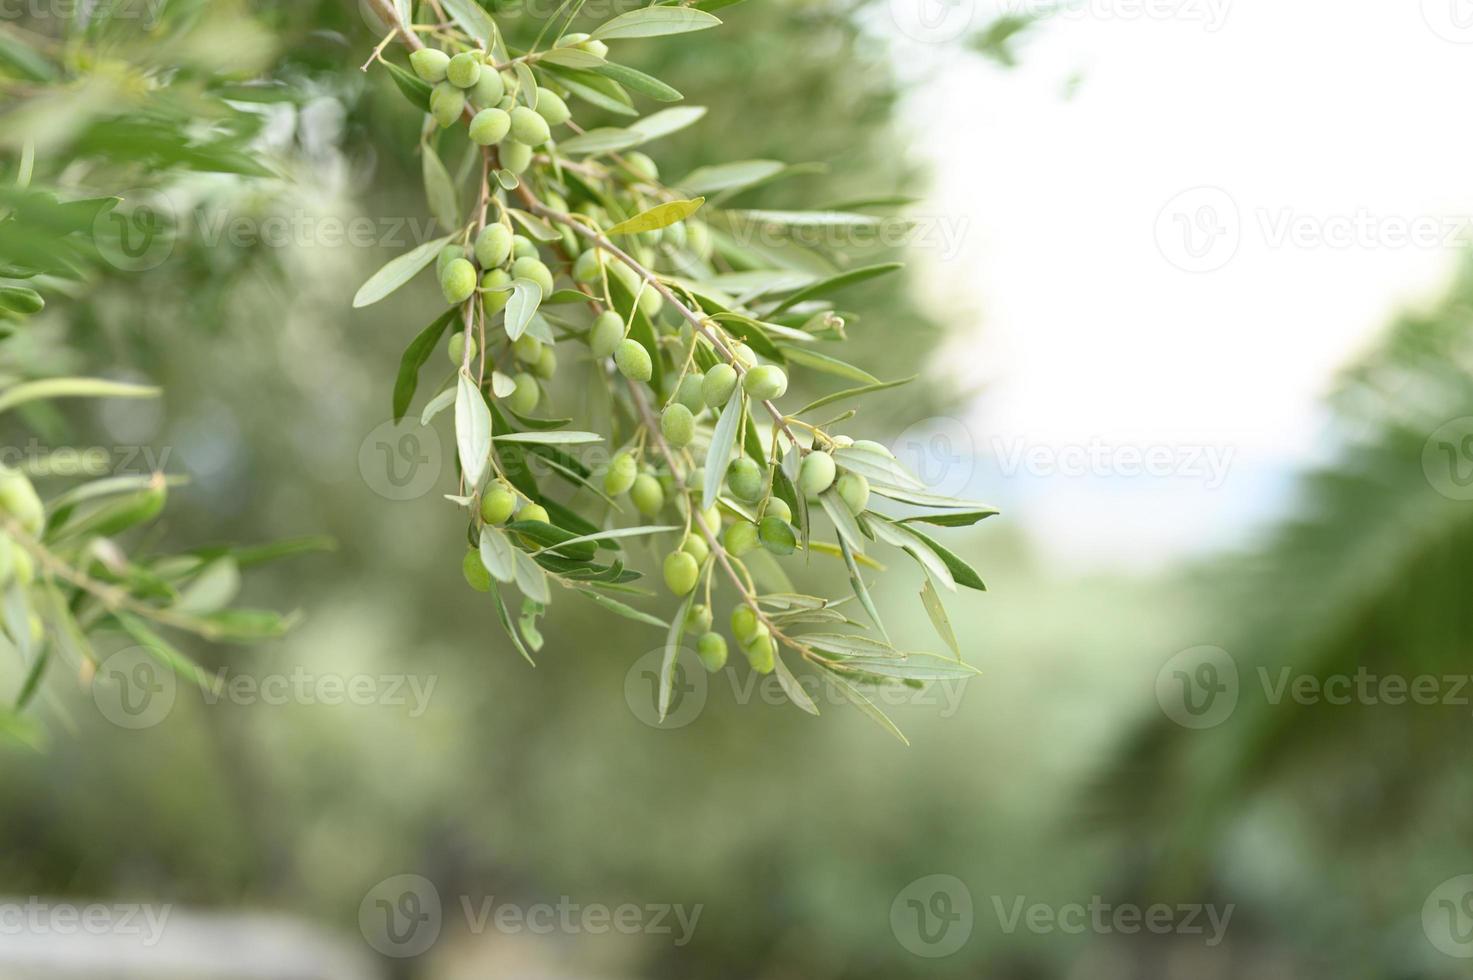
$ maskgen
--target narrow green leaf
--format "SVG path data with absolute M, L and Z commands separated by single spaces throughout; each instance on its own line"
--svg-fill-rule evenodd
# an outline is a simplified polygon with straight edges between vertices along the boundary
M 434 261 L 440 251 L 450 240 L 451 236 L 445 236 L 422 244 L 387 263 L 369 278 L 357 292 L 353 301 L 354 308 L 361 308 L 378 302 L 401 287 Z
M 666 718 L 673 689 L 673 675 L 680 642 L 689 613 L 697 592 L 694 590 L 685 597 L 674 616 L 668 629 L 661 667 L 658 697 L 658 707 L 659 719 L 662 723 Z
M 955 527 L 972 526 L 984 519 L 996 515 L 1000 512 L 994 507 L 956 513 L 928 514 L 919 515 L 902 518 L 897 522 L 902 524 L 919 522 L 945 527 Z
M 682 93 L 659 79 L 627 66 L 611 63 L 606 63 L 592 70 L 628 88 L 661 102 L 678 102 L 684 98 Z
M 534 443 L 546 445 L 583 444 L 601 441 L 603 437 L 596 433 L 583 431 L 563 430 L 549 430 L 545 431 L 505 433 L 495 436 L 495 442 Z
M 704 11 L 688 7 L 670 6 L 650 6 L 625 13 L 615 17 L 601 25 L 592 32 L 592 38 L 603 40 L 660 36 L 703 30 L 718 26 L 722 23 L 720 19 Z
M 610 236 L 641 233 L 656 230 L 686 219 L 698 211 L 705 201 L 703 197 L 692 199 L 667 202 L 644 211 L 607 229 L 606 234 Z
M 410 72 L 390 62 L 384 61 L 386 66 L 395 85 L 410 103 L 423 112 L 428 112 L 432 89 L 429 85 Z
M 422 145 L 422 176 L 430 211 L 436 220 L 447 232 L 455 230 L 460 225 L 458 200 L 454 185 L 448 172 L 434 149 L 428 142 Z
M 817 706 L 784 662 L 780 652 L 775 658 L 774 663 L 775 673 L 782 689 L 792 702 L 803 711 L 815 716 L 819 716 L 819 710 Z
M 533 553 L 534 556 L 548 550 L 560 549 L 569 545 L 639 536 L 644 536 L 681 530 L 680 526 L 671 525 L 619 528 L 578 536 L 554 545 L 547 546 Z
M 920 539 L 946 564 L 957 584 L 979 591 L 986 591 L 986 586 L 976 571 L 969 564 L 928 536 L 908 526 L 904 530 Z
M 570 154 L 594 154 L 612 152 L 627 149 L 637 145 L 642 141 L 639 134 L 627 129 L 615 127 L 602 127 L 587 131 L 559 143 L 558 150 Z
M 493 526 L 483 525 L 479 538 L 479 551 L 482 563 L 490 575 L 495 579 L 504 583 L 512 583 L 515 578 L 515 555 L 516 549 L 504 531 Z
M 844 661 L 843 666 L 879 676 L 902 680 L 935 681 L 971 678 L 979 673 L 976 669 L 962 662 L 940 658 L 930 654 L 911 654 L 900 660 L 854 658 Z
M 915 380 L 917 376 L 913 375 L 909 377 L 892 381 L 866 385 L 837 392 L 821 397 L 799 409 L 795 414 L 800 416 L 816 409 L 847 399 L 905 385 Z
M 860 368 L 838 359 L 813 350 L 792 345 L 779 345 L 788 361 L 822 372 L 862 383 L 866 385 L 876 385 L 882 383 L 877 378 Z
M 841 536 L 839 545 L 850 576 L 850 583 L 855 595 L 888 644 L 889 637 L 866 585 L 865 585 L 853 552 Z
M 517 550 L 514 555 L 516 584 L 525 596 L 545 604 L 550 603 L 550 594 L 546 574 L 534 560 L 524 552 Z
M 893 722 L 861 692 L 844 678 L 828 670 L 823 676 L 840 691 L 843 696 L 895 737 L 904 745 L 909 746 L 909 741 Z
M 489 46 L 497 30 L 490 16 L 475 0 L 442 0 L 445 11 L 460 28 L 481 44 Z
M 512 294 L 505 309 L 504 329 L 509 340 L 515 341 L 522 336 L 541 302 L 542 292 L 540 284 L 533 280 L 525 278 L 516 278 L 512 285 Z
M 698 168 L 673 185 L 695 194 L 707 194 L 744 187 L 772 177 L 781 172 L 787 166 L 781 161 L 758 159 L 726 163 Z
M 655 616 L 637 609 L 619 601 L 588 589 L 579 589 L 577 591 L 605 609 L 625 618 L 664 629 L 669 629 L 669 624 Z
M 832 488 L 819 495 L 820 504 L 834 525 L 842 542 L 858 554 L 864 552 L 864 536 L 853 514 L 837 492 Z
M 540 63 L 554 64 L 577 69 L 595 69 L 607 63 L 603 58 L 591 52 L 572 47 L 564 47 L 550 49 L 536 56 Z
M 796 291 L 775 308 L 773 314 L 779 313 L 803 302 L 833 293 L 848 286 L 890 274 L 903 268 L 903 263 L 892 262 L 855 269 L 827 278 Z
M 512 641 L 517 650 L 531 666 L 536 667 L 535 662 L 517 632 L 515 628 L 499 588 L 493 585 L 492 592 L 497 611 L 498 619 L 507 635 Z
M 404 417 L 417 389 L 419 372 L 438 345 L 446 330 L 456 318 L 457 309 L 448 310 L 428 326 L 411 342 L 402 355 L 393 391 L 393 419 L 397 423 Z
M 161 393 L 158 387 L 79 377 L 62 377 L 45 379 L 17 384 L 0 392 L 0 412 L 31 401 L 78 397 L 87 398 L 147 398 L 156 397 Z
M 920 594 L 921 601 L 926 612 L 938 634 L 952 651 L 957 659 L 962 659 L 959 644 L 942 601 L 929 576 L 926 575 Z
M 706 113 L 706 108 L 693 106 L 665 109 L 638 120 L 630 125 L 630 129 L 640 134 L 642 143 L 669 135 L 693 124 L 702 118 Z
M 458 453 L 466 485 L 471 491 L 479 487 L 489 460 L 492 442 L 490 412 L 480 391 L 468 375 L 462 371 L 458 375 L 455 403 L 455 425 Z
M 742 393 L 738 387 L 732 394 L 722 411 L 714 430 L 706 459 L 704 484 L 702 498 L 702 510 L 709 509 L 718 497 L 735 447 L 740 418 L 742 414 Z

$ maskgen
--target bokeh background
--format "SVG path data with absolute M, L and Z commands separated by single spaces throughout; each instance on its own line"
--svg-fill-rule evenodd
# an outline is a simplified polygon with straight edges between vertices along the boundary
M 841 704 L 808 718 L 736 666 L 711 680 L 692 672 L 672 725 L 653 727 L 641 660 L 660 633 L 571 604 L 553 611 L 535 670 L 508 646 L 488 599 L 462 583 L 448 429 L 409 445 L 383 437 L 397 355 L 439 301 L 425 281 L 366 311 L 348 306 L 361 279 L 410 243 L 425 217 L 411 112 L 384 78 L 357 71 L 377 38 L 353 1 L 199 5 L 198 54 L 279 79 L 310 97 L 269 103 L 255 150 L 285 178 L 192 177 L 169 186 L 179 233 L 156 268 L 119 273 L 47 313 L 40 336 L 71 338 L 74 367 L 163 384 L 163 406 L 115 405 L 73 419 L 85 444 L 139 448 L 128 464 L 188 475 L 163 528 L 168 542 L 329 535 L 338 546 L 248 576 L 251 602 L 304 611 L 295 631 L 262 649 L 190 647 L 200 661 L 249 686 L 213 705 L 181 685 L 136 729 L 116 724 L 73 677 L 53 678 L 38 705 L 40 737 L 0 743 L 0 904 L 137 903 L 170 916 L 156 944 L 132 936 L 36 935 L 0 920 L 0 976 L 515 978 L 1206 978 L 1466 976 L 1473 953 L 1473 846 L 1466 748 L 1473 721 L 1469 547 L 1473 529 L 1473 268 L 1467 261 L 1473 136 L 1458 118 L 1473 70 L 1473 25 L 1454 0 L 1374 6 L 1198 0 L 997 5 L 967 0 L 756 0 L 723 9 L 721 31 L 629 44 L 629 62 L 676 84 L 708 118 L 654 148 L 666 175 L 723 160 L 772 157 L 819 167 L 751 195 L 752 206 L 815 207 L 861 197 L 913 196 L 915 224 L 890 243 L 909 271 L 852 293 L 854 361 L 888 378 L 918 371 L 924 380 L 867 405 L 858 421 L 940 489 L 997 502 L 1003 516 L 944 536 L 990 584 L 950 609 L 976 680 L 917 691 L 892 708 L 909 748 Z M 900 634 L 930 643 L 910 572 L 897 568 L 877 594 Z M 324 704 L 323 687 L 361 677 L 373 704 Z M 371 243 L 328 241 L 327 222 L 372 218 Z M 55 14 L 31 1 L 0 14 L 3 29 Z

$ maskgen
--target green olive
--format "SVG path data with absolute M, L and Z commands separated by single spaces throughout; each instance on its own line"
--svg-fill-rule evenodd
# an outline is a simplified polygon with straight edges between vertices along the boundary
M 710 607 L 702 603 L 696 603 L 691 606 L 687 613 L 684 623 L 686 631 L 690 633 L 703 633 L 711 628 L 713 617 Z
M 463 558 L 462 567 L 463 576 L 470 587 L 479 592 L 489 592 L 492 587 L 491 577 L 482 560 L 478 549 L 469 549 Z
M 466 349 L 466 334 L 458 332 L 451 335 L 448 346 L 448 353 L 451 363 L 458 367 L 465 363 Z M 474 362 L 478 352 L 478 345 L 475 337 L 470 337 L 469 342 L 469 359 Z
M 464 113 L 466 98 L 464 91 L 446 81 L 436 85 L 431 94 L 430 105 L 431 113 L 441 128 L 449 127 Z
M 751 503 L 760 500 L 765 490 L 764 471 L 762 467 L 751 459 L 743 457 L 731 463 L 727 473 L 727 484 L 733 495 L 740 500 Z
M 440 283 L 445 301 L 452 306 L 462 303 L 474 293 L 477 285 L 477 276 L 475 268 L 469 261 L 463 258 L 455 258 L 446 264 L 440 275 Z
M 749 370 L 755 368 L 758 362 L 756 352 L 748 345 L 740 341 L 730 346 L 731 353 L 736 361 Z
M 511 296 L 511 276 L 503 269 L 497 268 L 486 272 L 481 279 L 481 288 L 484 292 L 482 301 L 488 315 L 494 314 L 505 307 Z
M 698 534 L 690 534 L 682 544 L 682 549 L 692 556 L 699 562 L 704 562 L 709 555 L 710 549 L 705 539 Z
M 594 284 L 600 280 L 600 261 L 597 248 L 590 248 L 580 254 L 574 264 L 573 269 L 573 278 L 577 281 L 584 284 Z
M 478 145 L 487 146 L 500 143 L 509 132 L 511 121 L 509 114 L 498 108 L 490 107 L 479 110 L 470 123 L 468 134 L 471 140 Z
M 483 269 L 491 270 L 503 265 L 511 254 L 513 234 L 507 226 L 498 222 L 486 226 L 477 236 L 474 247 L 475 259 Z
M 683 551 L 676 551 L 667 555 L 663 564 L 663 574 L 666 585 L 674 595 L 681 596 L 689 594 L 695 587 L 699 578 L 699 565 L 693 557 Z
M 13 573 L 15 564 L 14 555 L 19 549 L 9 538 L 0 533 L 0 591 L 9 583 Z
M 463 52 L 451 58 L 447 66 L 446 79 L 449 83 L 460 89 L 469 89 L 476 85 L 482 73 L 482 62 L 480 57 L 477 53 L 469 52 Z
M 732 632 L 738 643 L 744 645 L 757 636 L 760 623 L 755 611 L 748 604 L 741 604 L 734 608 L 730 618 L 730 624 Z
M 15 582 L 23 588 L 27 588 L 33 583 L 35 574 L 34 563 L 30 553 L 19 547 L 15 547 L 13 559 L 13 577 Z
M 437 276 L 443 275 L 446 266 L 456 258 L 466 258 L 466 251 L 461 245 L 450 244 L 441 249 L 437 256 L 436 263 L 436 272 Z
M 776 496 L 771 496 L 768 500 L 765 511 L 765 515 L 776 517 L 786 522 L 791 522 L 792 518 L 792 514 L 791 509 L 784 499 Z
M 557 93 L 545 88 L 538 88 L 536 111 L 551 126 L 560 125 L 567 122 L 571 117 L 571 113 L 566 103 Z
M 526 416 L 536 409 L 541 397 L 541 393 L 534 375 L 522 371 L 515 376 L 515 389 L 507 400 L 511 411 L 518 415 Z
M 638 475 L 638 467 L 634 458 L 629 452 L 621 452 L 611 460 L 603 482 L 605 492 L 611 497 L 615 497 L 630 490 Z
M 765 401 L 779 397 L 786 392 L 788 384 L 787 376 L 780 367 L 773 365 L 762 365 L 748 371 L 743 379 L 743 387 L 750 397 L 759 401 Z
M 639 297 L 638 303 L 640 311 L 650 318 L 655 317 L 663 307 L 664 300 L 662 295 L 652 287 L 646 287 Z
M 743 648 L 751 667 L 759 674 L 769 674 L 775 669 L 775 647 L 770 632 L 766 626 L 760 626 L 756 637 Z
M 756 525 L 744 520 L 739 520 L 727 527 L 722 539 L 724 549 L 730 554 L 736 557 L 740 557 L 754 550 L 759 544 L 758 529 Z
M 868 480 L 863 475 L 846 471 L 838 477 L 835 486 L 837 492 L 851 512 L 856 515 L 863 513 L 867 508 L 870 492 Z
M 540 359 L 543 345 L 539 339 L 529 334 L 524 334 L 512 344 L 512 353 L 516 360 L 523 364 L 535 364 Z
M 663 507 L 665 496 L 664 491 L 659 482 L 652 474 L 642 473 L 636 479 L 630 490 L 630 498 L 639 512 L 648 517 L 656 516 Z
M 533 257 L 523 257 L 515 260 L 512 267 L 512 275 L 514 279 L 521 278 L 529 279 L 537 283 L 541 289 L 544 297 L 551 295 L 554 290 L 554 278 L 548 267 L 540 259 Z
M 787 522 L 775 516 L 769 516 L 762 519 L 759 525 L 759 537 L 765 549 L 775 555 L 784 556 L 794 553 L 797 542 L 795 532 Z
M 539 146 L 547 141 L 551 136 L 548 121 L 534 110 L 524 106 L 517 106 L 511 110 L 511 136 L 518 142 L 533 147 Z
M 654 181 L 658 179 L 658 168 L 653 160 L 645 154 L 636 151 L 624 154 L 623 159 L 626 169 L 642 181 Z
M 614 353 L 615 363 L 619 370 L 626 378 L 639 382 L 648 382 L 652 376 L 653 366 L 649 352 L 639 343 L 632 339 L 624 339 L 616 347 Z
M 698 371 L 693 370 L 680 380 L 675 396 L 676 401 L 685 407 L 694 415 L 699 414 L 705 407 L 703 390 L 704 374 Z
M 720 671 L 727 661 L 728 649 L 725 638 L 717 632 L 707 632 L 700 636 L 697 645 L 697 654 L 703 665 L 709 672 L 714 673 Z
M 690 249 L 698 258 L 705 260 L 710 259 L 712 252 L 712 244 L 708 226 L 703 222 L 692 221 L 687 223 L 687 242 Z
M 600 358 L 611 356 L 624 338 L 624 323 L 619 315 L 611 311 L 605 311 L 596 318 L 589 334 L 589 343 L 594 356 Z
M 409 59 L 411 66 L 420 79 L 432 85 L 445 81 L 450 58 L 444 51 L 428 48 L 423 48 L 411 53 Z
M 693 414 L 685 405 L 675 402 L 666 407 L 661 415 L 661 431 L 667 443 L 672 447 L 678 449 L 689 445 L 694 436 L 695 426 Z
M 468 94 L 470 101 L 476 108 L 481 109 L 497 107 L 505 95 L 505 84 L 500 72 L 487 68 L 481 72 L 478 81 Z
M 825 452 L 815 451 L 808 454 L 803 460 L 799 475 L 800 490 L 807 496 L 815 496 L 827 489 L 835 481 L 836 467 L 832 456 Z
M 514 140 L 503 140 L 499 148 L 499 157 L 502 167 L 514 174 L 521 174 L 530 166 L 533 154 L 532 147 Z
M 502 486 L 497 486 L 484 493 L 481 500 L 480 511 L 482 519 L 487 524 L 498 525 L 506 521 L 515 510 L 517 499 L 514 493 Z
M 557 359 L 554 347 L 550 345 L 544 345 L 538 360 L 532 368 L 536 376 L 544 380 L 550 379 L 555 375 L 557 368 Z
M 730 365 L 722 363 L 714 366 L 706 372 L 703 380 L 702 391 L 705 402 L 708 406 L 718 409 L 722 407 L 729 401 L 737 383 L 737 374 Z
M 541 258 L 535 243 L 530 238 L 517 233 L 513 238 L 513 245 L 512 254 L 514 258 Z
M 8 515 L 14 518 L 27 533 L 34 536 L 40 534 L 45 522 L 44 506 L 29 479 L 24 474 L 0 464 L 0 515 Z
M 533 503 L 526 503 L 517 514 L 517 519 L 521 521 L 537 521 L 552 524 L 547 510 L 543 506 Z

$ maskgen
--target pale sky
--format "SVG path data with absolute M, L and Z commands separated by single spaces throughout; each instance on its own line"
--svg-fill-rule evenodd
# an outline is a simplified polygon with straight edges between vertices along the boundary
M 917 249 L 930 289 L 967 321 L 943 364 L 984 390 L 963 422 L 984 462 L 979 484 L 1061 560 L 1086 566 L 1145 565 L 1232 540 L 1281 505 L 1287 475 L 1326 450 L 1318 405 L 1335 369 L 1374 338 L 1398 309 L 1433 300 L 1450 277 L 1473 207 L 1473 131 L 1463 110 L 1473 83 L 1473 5 L 1464 0 L 1411 0 L 1363 5 L 1314 0 L 1090 0 L 1024 39 L 1020 67 L 1009 71 L 949 45 L 911 39 L 945 37 L 968 17 L 981 26 L 996 7 L 895 0 L 880 27 L 899 35 L 896 56 L 917 87 L 913 151 L 931 158 L 934 191 L 919 212 L 966 229 L 959 254 Z M 1131 476 L 1133 447 L 1151 451 L 1168 476 Z

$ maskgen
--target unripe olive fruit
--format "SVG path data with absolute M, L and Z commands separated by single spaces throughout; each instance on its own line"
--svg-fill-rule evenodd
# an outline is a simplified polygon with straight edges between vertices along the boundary
M 682 545 L 682 549 L 692 556 L 699 562 L 704 562 L 710 552 L 709 546 L 704 538 L 697 534 L 692 534 L 685 539 Z
M 655 317 L 662 309 L 664 300 L 662 295 L 653 288 L 646 288 L 639 296 L 638 304 L 640 311 L 650 318 Z
M 0 311 L 18 314 L 24 316 L 34 315 L 44 309 L 45 301 L 41 294 L 32 288 L 21 286 L 0 286 Z
M 524 334 L 512 344 L 512 352 L 516 360 L 524 364 L 534 364 L 540 359 L 543 345 L 539 339 L 529 334 Z
M 487 524 L 498 525 L 506 521 L 515 510 L 517 499 L 513 493 L 504 487 L 496 486 L 484 493 L 481 500 L 480 511 L 482 519 Z
M 758 635 L 758 630 L 761 625 L 756 613 L 749 605 L 741 604 L 734 608 L 730 618 L 730 624 L 732 632 L 739 644 L 745 645 Z
M 466 335 L 458 332 L 451 335 L 448 346 L 448 352 L 451 363 L 457 367 L 465 363 Z M 474 362 L 478 352 L 478 345 L 474 336 L 469 339 L 469 358 Z
M 482 63 L 481 58 L 477 53 L 469 52 L 463 52 L 451 58 L 447 66 L 446 77 L 450 84 L 462 89 L 468 89 L 476 85 L 482 73 Z
M 482 560 L 478 549 L 473 548 L 467 551 L 463 559 L 462 568 L 463 575 L 467 583 L 475 590 L 481 592 L 489 592 L 492 586 L 491 577 Z
M 523 173 L 531 163 L 533 152 L 531 147 L 523 143 L 512 140 L 504 140 L 499 149 L 499 158 L 502 166 L 507 170 L 515 174 Z
M 866 450 L 878 453 L 890 458 L 894 458 L 893 454 L 889 448 L 882 444 L 872 440 L 858 440 L 853 443 L 853 448 L 857 450 Z
M 706 632 L 699 639 L 697 645 L 697 654 L 703 665 L 709 672 L 714 673 L 720 671 L 727 661 L 728 649 L 725 638 L 717 632 Z
M 832 456 L 825 452 L 815 451 L 808 454 L 803 460 L 799 475 L 800 490 L 807 496 L 815 496 L 823 492 L 834 482 L 836 467 Z
M 478 145 L 487 146 L 501 142 L 509 132 L 511 121 L 509 114 L 498 108 L 490 107 L 480 110 L 473 118 L 469 127 L 469 138 Z
M 557 93 L 545 88 L 539 88 L 535 111 L 551 126 L 561 125 L 571 119 L 571 113 L 566 103 Z
M 687 246 L 687 236 L 684 222 L 676 222 L 663 229 L 665 239 L 672 247 L 683 249 Z
M 856 515 L 861 514 L 866 510 L 870 494 L 870 488 L 867 478 L 860 474 L 849 472 L 845 472 L 838 477 L 835 484 L 836 491 L 851 512 Z
M 431 113 L 441 128 L 451 126 L 464 112 L 466 99 L 464 92 L 447 81 L 435 86 L 431 94 L 430 105 Z
M 524 235 L 516 234 L 512 240 L 512 253 L 515 258 L 540 258 L 536 244 Z
M 785 521 L 775 516 L 767 516 L 759 523 L 759 537 L 765 549 L 776 555 L 783 556 L 792 554 L 796 549 L 796 536 L 790 525 Z
M 571 33 L 559 39 L 555 47 L 575 47 L 601 58 L 606 57 L 608 49 L 606 44 L 600 40 L 592 39 L 588 33 Z
M 694 438 L 695 425 L 693 414 L 685 405 L 675 402 L 666 407 L 661 415 L 661 431 L 667 443 L 674 448 L 685 448 Z
M 533 369 L 537 377 L 545 380 L 550 379 L 556 374 L 557 366 L 557 360 L 555 350 L 551 345 L 547 345 L 543 349 L 539 358 Z
M 663 508 L 665 496 L 663 488 L 655 477 L 647 473 L 640 473 L 629 490 L 631 500 L 639 512 L 647 517 L 656 515 Z
M 455 259 L 467 257 L 465 250 L 461 245 L 448 244 L 438 253 L 436 261 L 436 276 L 442 275 L 446 266 Z
M 791 522 L 792 518 L 791 508 L 782 498 L 774 496 L 769 498 L 765 511 L 765 515 L 776 517 L 785 522 Z
M 702 517 L 705 522 L 707 527 L 714 532 L 719 532 L 722 525 L 722 517 L 720 509 L 718 505 L 714 503 L 702 513 Z M 703 484 L 704 477 L 700 480 Z
M 513 234 L 505 224 L 493 223 L 486 226 L 478 235 L 474 245 L 474 253 L 477 261 L 483 269 L 494 269 L 505 263 L 511 252 Z
M 759 542 L 758 529 L 756 525 L 744 520 L 739 520 L 727 527 L 722 538 L 723 547 L 730 554 L 736 557 L 740 557 L 750 552 L 758 546 Z
M 483 298 L 483 304 L 488 314 L 495 314 L 506 306 L 511 296 L 511 277 L 505 270 L 498 268 L 486 272 L 481 279 L 481 289 L 485 292 Z
M 788 384 L 787 376 L 780 367 L 773 365 L 761 365 L 747 372 L 743 379 L 743 386 L 750 397 L 760 401 L 764 401 L 779 397 L 786 392 Z
M 600 263 L 597 249 L 591 248 L 580 253 L 574 263 L 572 275 L 575 280 L 584 284 L 592 284 L 598 281 L 600 276 Z
M 4 588 L 9 582 L 14 569 L 14 553 L 20 549 L 7 537 L 0 533 L 0 589 Z
M 648 156 L 639 152 L 631 152 L 624 155 L 623 159 L 626 169 L 642 180 L 653 181 L 658 178 L 658 168 L 653 160 Z
M 600 358 L 611 356 L 624 338 L 624 323 L 619 315 L 611 311 L 606 311 L 596 318 L 589 334 L 589 342 L 593 355 Z
M 712 253 L 712 244 L 708 226 L 703 222 L 693 222 L 687 223 L 687 243 L 690 250 L 698 257 L 704 260 L 709 259 Z
M 512 412 L 518 415 L 529 415 L 537 407 L 541 394 L 534 376 L 529 373 L 521 372 L 515 376 L 515 389 L 508 399 L 508 404 Z
M 505 86 L 503 78 L 499 72 L 487 68 L 482 71 L 476 84 L 468 93 L 471 103 L 478 109 L 497 107 L 505 95 Z
M 854 440 L 848 436 L 842 435 L 831 436 L 830 440 L 834 448 L 847 448 L 853 446 Z
M 612 459 L 604 478 L 604 490 L 609 496 L 614 497 L 629 491 L 638 476 L 638 468 L 635 459 L 627 452 L 621 452 Z
M 735 369 L 728 364 L 722 363 L 714 366 L 707 371 L 703 379 L 702 392 L 707 406 L 718 409 L 724 406 L 730 399 L 738 380 Z
M 31 482 L 24 474 L 0 465 L 0 515 L 8 515 L 14 518 L 29 535 L 39 535 L 44 525 L 44 507 Z M 23 549 L 17 549 L 18 554 Z
M 734 358 L 746 368 L 751 369 L 757 367 L 757 356 L 754 350 L 748 345 L 742 342 L 738 342 L 731 346 L 731 352 Z
M 733 495 L 742 501 L 753 502 L 760 500 L 764 492 L 763 468 L 754 461 L 745 457 L 736 460 L 730 464 L 727 475 L 727 483 Z
M 409 59 L 411 66 L 420 79 L 433 85 L 446 80 L 450 58 L 444 51 L 428 48 L 422 48 L 410 54 Z
M 686 408 L 694 415 L 699 414 L 705 407 L 703 388 L 704 375 L 698 371 L 692 371 L 681 379 L 675 395 L 675 400 Z
M 547 121 L 534 110 L 524 106 L 515 106 L 511 112 L 511 135 L 517 141 L 532 147 L 539 146 L 550 138 L 550 129 Z
M 533 503 L 525 504 L 517 515 L 517 519 L 523 521 L 538 521 L 544 523 L 551 523 L 549 515 L 546 509 L 540 505 Z
M 692 556 L 682 551 L 675 551 L 666 556 L 663 565 L 663 572 L 665 583 L 672 593 L 678 596 L 685 596 L 694 589 L 699 577 L 699 565 Z
M 685 624 L 687 632 L 702 633 L 710 629 L 713 617 L 710 607 L 704 604 L 698 603 L 691 606 L 686 615 Z
M 554 279 L 550 270 L 540 259 L 531 257 L 523 257 L 515 260 L 512 267 L 512 278 L 525 278 L 536 282 L 541 288 L 544 297 L 551 295 L 554 290 Z
M 770 674 L 775 667 L 775 647 L 770 632 L 766 627 L 762 625 L 759 629 L 758 635 L 743 648 L 751 667 L 759 674 Z
M 23 588 L 29 587 L 34 582 L 34 564 L 30 553 L 16 545 L 14 551 L 12 568 L 14 581 Z
M 617 368 L 626 378 L 639 382 L 648 382 L 652 376 L 653 366 L 649 352 L 639 343 L 632 339 L 623 339 L 615 348 L 614 357 Z
M 474 293 L 477 283 L 477 276 L 475 268 L 469 261 L 463 258 L 455 258 L 446 264 L 440 275 L 440 283 L 444 298 L 451 306 L 461 304 Z

